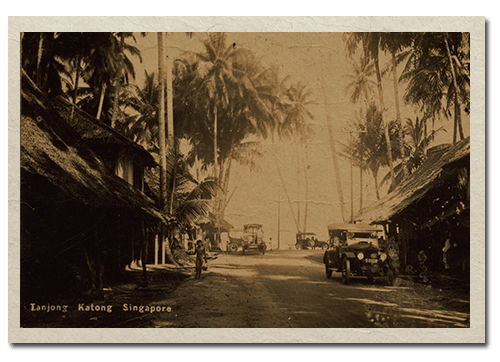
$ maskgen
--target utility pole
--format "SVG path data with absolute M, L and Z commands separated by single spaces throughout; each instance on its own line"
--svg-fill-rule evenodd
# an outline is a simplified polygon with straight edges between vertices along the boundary
M 158 100 L 159 104 L 158 116 L 160 159 L 160 209 L 163 214 L 165 210 L 166 182 L 166 160 L 165 137 L 165 106 L 164 101 L 165 95 L 164 72 L 164 67 L 163 58 L 164 54 L 163 52 L 164 46 L 163 35 L 162 31 L 157 33 L 158 55 L 158 79 L 160 87 L 159 98 Z M 162 255 L 164 253 L 165 227 L 163 223 L 161 225 L 160 242 Z M 155 265 L 158 265 L 158 256 L 159 246 L 158 239 L 155 239 Z
M 351 182 L 350 188 L 351 206 L 350 204 L 351 210 L 351 214 L 350 223 L 353 223 L 354 221 L 353 212 L 354 208 L 353 207 L 354 203 L 353 190 L 353 162 L 351 158 L 350 173 L 350 184 Z M 350 132 L 350 145 L 352 148 L 352 132 Z
M 280 185 L 278 185 L 278 250 L 280 250 L 280 198 L 281 200 L 280 193 Z

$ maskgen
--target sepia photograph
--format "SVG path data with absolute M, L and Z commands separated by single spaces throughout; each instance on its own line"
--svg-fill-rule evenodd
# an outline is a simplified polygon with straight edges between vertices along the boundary
M 414 330 L 447 330 L 448 335 L 471 332 L 474 273 L 484 276 L 484 265 L 473 264 L 473 252 L 484 251 L 484 219 L 471 239 L 471 185 L 480 205 L 484 204 L 484 192 L 475 192 L 474 172 L 484 178 L 484 150 L 479 150 L 471 168 L 471 132 L 476 124 L 477 139 L 484 139 L 484 79 L 479 79 L 479 98 L 471 96 L 471 69 L 484 68 L 484 18 L 465 18 L 475 26 L 451 26 L 449 32 L 406 27 L 412 31 L 374 31 L 345 26 L 339 31 L 170 31 L 167 23 L 156 31 L 135 32 L 67 31 L 30 31 L 17 23 L 19 126 L 19 206 L 17 327 L 22 331 L 106 329 L 126 332 L 159 328 L 177 331 L 187 329 L 220 336 L 231 330 L 261 330 L 260 343 L 282 331 L 309 329 L 326 332 L 327 340 L 318 334 L 317 342 L 334 342 L 333 332 L 400 330 L 410 336 Z M 471 45 L 471 31 L 482 24 L 483 54 Z M 476 323 L 484 338 L 484 284 Z M 289 342 L 314 342 L 314 331 L 303 341 L 296 333 L 285 338 Z M 453 338 L 443 337 L 441 342 L 454 343 Z

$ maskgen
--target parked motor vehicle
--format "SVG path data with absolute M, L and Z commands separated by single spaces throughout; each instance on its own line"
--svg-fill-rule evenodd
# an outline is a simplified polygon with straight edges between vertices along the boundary
M 297 250 L 302 249 L 310 249 L 321 248 L 326 251 L 329 247 L 328 242 L 323 241 L 319 241 L 316 237 L 317 234 L 313 232 L 304 232 L 296 234 L 296 242 L 295 247 Z
M 229 239 L 228 250 L 229 251 L 235 254 L 238 250 L 243 248 L 244 240 L 244 230 L 242 229 L 230 229 L 228 232 Z
M 267 247 L 264 241 L 264 232 L 261 224 L 245 224 L 244 227 L 244 235 L 243 252 L 243 256 L 246 251 L 253 250 L 257 250 L 263 254 L 265 254 Z
M 330 249 L 325 252 L 323 259 L 327 278 L 331 278 L 333 271 L 341 272 L 342 280 L 343 284 L 348 284 L 353 277 L 365 277 L 372 282 L 375 276 L 387 277 L 390 284 L 392 285 L 397 275 L 396 260 L 397 256 L 388 254 L 378 242 L 383 239 L 383 227 L 363 224 L 332 224 L 328 226 L 329 233 Z
M 264 255 L 267 248 L 263 236 L 264 232 L 262 228 L 262 224 L 247 224 L 243 226 L 243 230 L 235 230 L 233 229 L 229 231 L 229 236 L 230 242 L 228 247 L 229 251 L 234 253 L 241 249 L 244 256 L 247 251 L 256 250 Z

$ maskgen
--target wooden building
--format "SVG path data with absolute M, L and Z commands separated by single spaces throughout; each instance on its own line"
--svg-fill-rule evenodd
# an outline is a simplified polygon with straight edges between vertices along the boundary
M 103 285 L 120 277 L 120 273 L 132 260 L 140 258 L 148 240 L 152 239 L 158 224 L 167 221 L 156 207 L 154 202 L 142 192 L 141 168 L 154 165 L 154 160 L 141 148 L 91 117 L 66 104 L 59 99 L 49 99 L 42 94 L 28 77 L 23 74 L 21 88 L 21 156 L 20 160 L 21 200 L 21 299 L 26 301 L 49 302 L 58 296 L 76 296 L 90 293 L 102 296 Z M 131 164 L 132 172 L 126 171 Z
M 470 238 L 470 137 L 453 145 L 445 145 L 429 150 L 427 160 L 398 187 L 379 201 L 361 210 L 355 217 L 356 222 L 384 225 L 387 237 L 397 240 L 400 250 L 401 272 L 419 269 L 419 254 L 422 250 L 427 258 L 426 263 L 431 272 L 442 272 L 447 267 L 443 261 L 443 249 L 448 239 L 450 248 L 447 252 L 452 263 L 451 270 L 468 275 L 469 268 Z

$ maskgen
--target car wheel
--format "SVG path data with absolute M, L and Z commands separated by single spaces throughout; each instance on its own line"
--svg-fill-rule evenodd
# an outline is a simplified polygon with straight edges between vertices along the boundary
M 308 239 L 307 242 L 308 246 L 312 248 L 313 250 L 315 246 L 315 244 L 314 240 L 312 240 Z
M 332 275 L 332 271 L 330 270 L 329 265 L 326 264 L 325 266 L 325 270 L 327 279 L 330 279 Z
M 238 249 L 238 245 L 234 243 L 231 243 L 229 246 L 229 250 L 234 253 L 235 251 L 236 253 Z
M 300 244 L 298 243 L 295 244 L 295 249 L 297 250 L 301 249 Z
M 324 250 L 328 250 L 329 249 L 329 245 L 325 243 L 326 244 L 324 244 L 320 247 Z
M 350 260 L 347 258 L 345 258 L 342 269 L 342 280 L 343 284 L 349 284 L 350 274 L 351 274 L 350 265 Z

